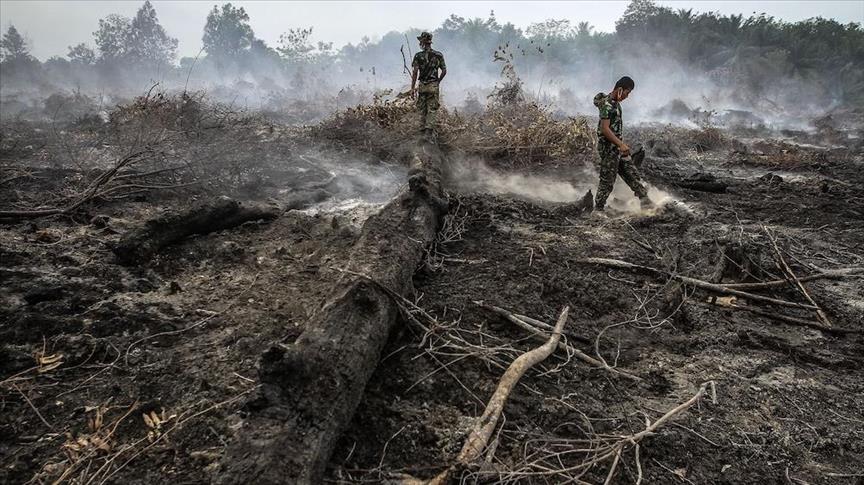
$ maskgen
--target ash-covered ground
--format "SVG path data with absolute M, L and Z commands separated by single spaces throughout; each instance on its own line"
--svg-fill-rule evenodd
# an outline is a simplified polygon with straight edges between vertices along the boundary
M 328 465 L 328 482 L 353 483 L 432 477 L 451 464 L 510 361 L 539 342 L 478 302 L 551 323 L 566 304 L 572 309 L 565 331 L 567 345 L 607 364 L 600 369 L 561 349 L 525 375 L 511 395 L 483 464 L 460 477 L 470 483 L 604 483 L 611 461 L 591 462 L 602 444 L 625 439 L 612 483 L 822 483 L 860 483 L 864 449 L 864 285 L 857 269 L 864 266 L 864 152 L 859 134 L 864 112 L 838 111 L 800 132 L 733 126 L 700 128 L 645 124 L 626 133 L 648 151 L 642 170 L 658 208 L 642 212 L 625 186 L 615 188 L 612 216 L 601 218 L 576 208 L 595 181 L 592 120 L 552 117 L 552 110 L 522 102 L 469 115 L 443 112 L 438 142 L 448 157 L 449 211 L 438 239 L 415 274 L 413 294 L 357 411 Z M 85 117 L 70 122 L 9 120 L 3 123 L 0 246 L 0 479 L 5 483 L 202 483 L 216 480 L 244 416 L 244 405 L 257 388 L 259 358 L 269 347 L 292 343 L 340 277 L 364 221 L 405 184 L 416 127 L 409 106 L 389 102 L 340 112 L 311 127 L 288 126 L 256 113 L 237 112 L 196 97 L 152 93 L 112 111 L 109 118 Z M 220 196 L 287 210 L 300 198 L 312 201 L 277 217 L 182 240 L 137 265 L 121 265 L 111 250 L 126 234 L 163 213 L 184 211 Z M 746 291 L 798 307 L 714 293 L 681 282 L 681 276 L 715 284 L 786 283 Z M 638 442 L 625 440 L 693 397 L 706 382 L 704 396 Z M 585 258 L 617 259 L 657 269 L 656 273 L 630 272 L 584 262 Z M 848 271 L 843 277 L 806 279 L 839 268 Z M 788 273 L 802 279 L 806 297 Z M 819 306 L 824 317 L 801 305 Z

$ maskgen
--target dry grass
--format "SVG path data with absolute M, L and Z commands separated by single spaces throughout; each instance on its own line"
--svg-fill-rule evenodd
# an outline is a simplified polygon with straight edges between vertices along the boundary
M 713 151 L 724 148 L 728 145 L 729 141 L 722 131 L 717 127 L 705 125 L 693 133 L 692 140 L 695 150 L 699 153 Z
M 480 155 L 498 166 L 521 166 L 574 157 L 593 149 L 595 136 L 588 120 L 583 117 L 555 119 L 547 108 L 536 103 L 520 101 L 510 104 L 492 104 L 479 113 L 461 114 L 442 108 L 438 114 L 438 138 L 441 144 L 468 154 Z M 369 105 L 362 105 L 339 112 L 312 129 L 314 136 L 375 152 L 398 152 L 401 145 L 418 136 L 419 124 L 412 99 L 402 97 L 388 101 L 379 101 Z

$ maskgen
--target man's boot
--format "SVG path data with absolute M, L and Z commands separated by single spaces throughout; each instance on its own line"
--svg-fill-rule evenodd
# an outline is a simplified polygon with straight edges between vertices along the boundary
M 653 209 L 657 206 L 653 203 L 647 195 L 645 196 L 639 197 L 640 207 L 640 209 L 644 211 L 647 210 Z

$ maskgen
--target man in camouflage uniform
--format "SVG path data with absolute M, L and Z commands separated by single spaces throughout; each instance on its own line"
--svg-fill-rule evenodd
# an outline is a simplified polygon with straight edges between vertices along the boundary
M 417 36 L 421 49 L 414 57 L 412 63 L 412 77 L 411 90 L 412 96 L 416 96 L 418 110 L 420 114 L 421 128 L 427 132 L 433 132 L 435 125 L 435 118 L 439 105 L 439 84 L 444 78 L 447 72 L 443 55 L 431 48 L 432 40 L 432 35 L 426 31 Z M 416 85 L 419 80 L 419 86 Z
M 600 177 L 595 199 L 595 211 L 603 211 L 608 197 L 612 191 L 616 179 L 616 175 L 620 175 L 625 182 L 639 199 L 643 209 L 651 207 L 651 202 L 647 195 L 647 190 L 641 181 L 638 169 L 630 156 L 630 147 L 624 143 L 622 133 L 623 123 L 620 103 L 626 99 L 635 86 L 634 80 L 626 76 L 620 79 L 609 94 L 599 93 L 594 98 L 594 105 L 599 109 L 598 138 L 598 150 L 600 158 Z

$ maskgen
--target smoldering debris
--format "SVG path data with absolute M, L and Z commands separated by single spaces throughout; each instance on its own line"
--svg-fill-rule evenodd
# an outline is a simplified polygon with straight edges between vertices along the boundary
M 574 167 L 571 174 L 545 175 L 530 175 L 496 170 L 490 167 L 479 158 L 464 158 L 452 160 L 448 168 L 448 179 L 452 187 L 459 193 L 487 193 L 497 195 L 508 195 L 533 201 L 560 203 L 575 202 L 583 197 L 588 187 L 596 183 L 596 176 Z M 576 181 L 580 182 L 574 187 Z
M 245 479 L 246 465 L 264 450 L 279 482 L 286 447 L 268 447 L 286 428 L 267 411 L 299 403 L 306 423 L 334 423 L 318 404 L 350 387 L 353 407 L 340 408 L 342 428 L 328 431 L 315 459 L 324 480 L 342 483 L 432 478 L 452 462 L 503 371 L 530 347 L 527 338 L 547 332 L 560 307 L 573 307 L 557 349 L 515 388 L 482 463 L 469 463 L 458 480 L 478 481 L 696 482 L 824 482 L 827 476 L 853 476 L 864 457 L 858 443 L 864 416 L 861 373 L 862 161 L 862 111 L 855 106 L 858 66 L 842 43 L 818 63 L 829 73 L 841 59 L 844 90 L 826 90 L 795 69 L 775 47 L 738 46 L 756 28 L 824 46 L 825 29 L 856 40 L 859 31 L 818 19 L 784 30 L 772 19 L 726 20 L 725 47 L 674 42 L 629 15 L 615 35 L 594 35 L 590 28 L 552 20 L 521 32 L 496 21 L 451 18 L 435 34 L 450 66 L 437 136 L 420 137 L 397 52 L 405 37 L 395 33 L 340 51 L 312 44 L 311 31 L 295 31 L 274 53 L 261 41 L 235 57 L 211 53 L 159 72 L 132 66 L 131 57 L 87 63 L 87 47 L 75 46 L 75 67 L 54 60 L 37 68 L 24 57 L 13 71 L 4 57 L 0 90 L 0 210 L 28 214 L 0 221 L 0 395 L 3 399 L 0 482 L 137 483 L 143 477 L 194 483 Z M 619 179 L 603 215 L 587 215 L 596 183 L 596 116 L 589 97 L 612 86 L 610 67 L 626 66 L 638 86 L 625 108 L 625 138 L 649 147 L 641 169 L 656 208 L 645 210 Z M 450 200 L 414 177 L 413 193 L 406 168 L 423 149 L 452 162 L 443 168 Z M 648 18 L 710 32 L 716 15 L 689 17 L 641 2 Z M 350 364 L 338 369 L 343 352 L 321 353 L 334 341 L 313 329 L 332 329 L 353 353 Z M 503 44 L 510 62 L 503 88 L 488 46 Z M 322 382 L 319 364 L 327 354 L 334 371 Z M 135 258 L 110 251 L 131 240 Z M 230 219 L 239 207 L 257 208 Z M 771 400 L 791 405 L 758 407 Z M 735 378 L 717 380 L 718 369 Z
M 596 190 L 599 177 L 593 167 L 585 166 L 559 166 L 553 171 L 535 175 L 518 172 L 504 171 L 492 168 L 478 158 L 459 158 L 451 161 L 447 169 L 448 183 L 458 194 L 472 194 L 477 193 L 507 196 L 537 203 L 566 204 L 576 203 L 582 200 L 588 192 Z M 609 200 L 609 205 L 613 210 L 623 213 L 638 214 L 643 212 L 636 197 L 623 181 L 617 180 Z M 660 207 L 673 203 L 681 203 L 670 193 L 647 183 L 648 195 L 655 206 Z
M 781 391 L 791 399 L 840 406 L 845 416 L 861 417 L 860 401 L 835 387 L 860 382 L 857 340 L 841 332 L 859 331 L 857 272 L 815 272 L 821 267 L 860 268 L 861 154 L 851 147 L 829 148 L 758 138 L 764 134 L 660 125 L 631 130 L 626 135 L 675 152 L 664 159 L 651 152 L 642 165 L 652 199 L 662 209 L 642 210 L 628 188 L 618 181 L 608 203 L 613 217 L 589 217 L 578 203 L 595 185 L 592 126 L 553 116 L 534 105 L 516 104 L 526 118 L 507 118 L 493 108 L 470 118 L 445 113 L 441 146 L 454 162 L 447 172 L 452 199 L 440 232 L 418 269 L 405 267 L 416 293 L 400 297 L 404 331 L 393 335 L 327 470 L 328 478 L 376 481 L 390 470 L 438 469 L 452 457 L 500 373 L 528 345 L 522 333 L 472 302 L 483 300 L 543 324 L 563 302 L 574 302 L 571 336 L 549 366 L 523 377 L 546 405 L 540 414 L 515 393 L 493 454 L 516 458 L 491 471 L 493 479 L 512 480 L 531 472 L 572 480 L 558 460 L 581 428 L 568 425 L 576 408 L 595 417 L 586 444 L 598 443 L 596 436 L 629 436 L 642 425 L 624 407 L 670 409 L 693 391 L 693 384 L 721 365 L 745 377 L 724 383 L 743 397 Z M 238 420 L 256 404 L 262 349 L 290 349 L 352 266 L 351 254 L 369 216 L 380 213 L 381 202 L 406 184 L 404 151 L 410 148 L 410 109 L 369 106 L 306 129 L 193 96 L 195 103 L 155 91 L 110 113 L 106 122 L 86 127 L 72 121 L 3 123 L 3 163 L 3 202 L 17 208 L 64 201 L 103 175 L 114 153 L 146 144 L 161 156 L 119 177 L 141 177 L 145 192 L 93 198 L 65 215 L 3 224 L 0 233 L 3 285 L 0 329 L 6 425 L 15 440 L 1 445 L 16 462 L 0 471 L 6 481 L 90 479 L 94 469 L 108 478 L 127 481 L 167 471 L 196 483 L 214 480 L 233 456 L 216 452 L 243 442 Z M 689 463 L 688 479 L 706 481 L 732 477 L 741 482 L 777 475 L 766 458 L 748 469 L 719 470 L 741 454 L 733 443 L 741 432 L 756 433 L 780 423 L 782 434 L 800 432 L 800 420 L 842 434 L 856 431 L 802 410 L 794 421 L 767 416 L 754 424 L 749 400 L 724 400 L 721 413 L 706 400 L 675 418 L 709 439 L 683 432 L 683 443 L 658 435 L 640 442 L 665 462 Z M 115 264 L 106 249 L 159 215 L 226 192 L 279 209 L 233 227 L 191 238 L 185 233 L 128 267 Z M 815 457 L 845 472 L 860 461 L 859 453 L 779 441 L 758 451 L 805 468 Z M 706 295 L 681 282 L 685 276 L 722 289 L 756 285 L 786 304 L 780 313 L 727 295 Z M 663 190 L 696 171 L 736 180 L 735 191 Z M 770 255 L 779 254 L 836 326 L 828 329 L 811 317 L 811 307 Z M 655 272 L 652 277 L 619 269 L 585 267 L 583 258 L 619 258 Z M 284 211 L 291 196 L 309 190 L 327 192 L 327 198 L 309 209 Z M 609 392 L 608 382 L 621 372 L 640 374 L 626 396 Z M 508 145 L 508 150 L 482 150 L 453 126 Z M 638 462 L 646 477 L 661 483 L 671 473 L 651 460 Z M 546 150 L 525 149 L 576 126 L 571 139 Z M 35 441 L 21 431 L 53 426 L 60 440 Z M 152 188 L 170 177 L 204 183 L 173 190 Z M 768 374 L 752 376 L 753 358 L 770 363 Z M 606 366 L 586 367 L 584 357 L 592 352 L 606 361 Z M 539 438 L 526 444 L 521 424 L 528 421 Z M 807 385 L 793 381 L 799 365 L 807 365 Z M 721 285 L 702 281 L 706 274 L 729 279 Z M 608 468 L 583 477 L 602 483 Z M 569 467 L 581 466 L 582 455 L 566 457 Z M 701 429 L 707 413 L 721 425 Z M 695 344 L 706 352 L 682 352 Z M 532 132 L 528 119 L 542 120 Z

